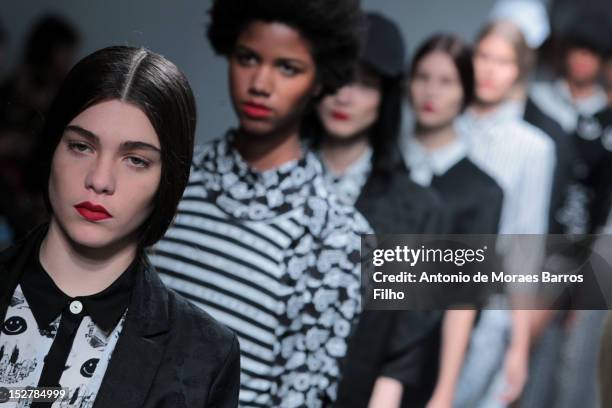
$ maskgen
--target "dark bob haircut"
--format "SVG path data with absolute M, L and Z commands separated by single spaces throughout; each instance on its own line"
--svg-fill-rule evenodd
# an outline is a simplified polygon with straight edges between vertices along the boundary
M 415 54 L 412 61 L 409 74 L 410 78 L 414 77 L 418 65 L 424 57 L 434 52 L 442 52 L 450 56 L 458 72 L 463 92 L 463 98 L 462 109 L 464 109 L 474 100 L 475 86 L 474 71 L 472 59 L 472 52 L 469 46 L 462 41 L 458 36 L 452 34 L 443 33 L 436 34 L 428 38 L 419 48 Z
M 45 200 L 48 210 L 52 212 L 48 194 L 48 187 L 52 158 L 66 127 L 71 120 L 89 107 L 101 102 L 116 99 L 132 104 L 145 112 L 160 140 L 162 166 L 160 183 L 154 199 L 154 211 L 141 227 L 139 238 L 140 248 L 152 245 L 161 238 L 171 223 L 188 180 L 193 151 L 196 116 L 194 96 L 186 78 L 176 66 L 162 56 L 141 48 L 122 46 L 115 46 L 96 51 L 78 62 L 65 79 L 51 105 L 42 134 L 42 169 Z
M 351 79 L 353 66 L 358 56 L 363 20 L 363 16 L 357 0 L 214 0 L 210 13 L 211 21 L 208 27 L 208 37 L 215 52 L 221 55 L 228 56 L 234 49 L 237 39 L 248 24 L 254 21 L 276 22 L 285 24 L 295 29 L 309 42 L 317 70 L 317 77 L 321 86 L 321 95 L 332 93 Z

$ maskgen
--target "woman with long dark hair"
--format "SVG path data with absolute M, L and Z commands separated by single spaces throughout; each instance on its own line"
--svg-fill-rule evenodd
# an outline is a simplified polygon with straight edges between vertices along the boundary
M 21 243 L 3 253 L 0 262 L 0 316 L 3 323 L 0 335 L 0 387 L 62 387 L 68 391 L 52 406 L 76 405 L 101 407 L 216 406 L 231 407 L 236 405 L 239 377 L 238 343 L 235 335 L 179 296 L 165 288 L 147 259 L 145 249 L 159 240 L 173 220 L 177 205 L 187 183 L 192 152 L 196 118 L 194 98 L 186 79 L 176 66 L 161 56 L 144 49 L 129 47 L 109 47 L 87 56 L 72 69 L 52 103 L 42 135 L 45 157 L 40 170 L 47 187 L 44 194 L 51 221 L 36 229 Z M 37 402 L 32 406 L 50 406 L 53 401 Z
M 413 182 L 398 152 L 398 140 L 401 124 L 405 49 L 400 31 L 395 23 L 380 14 L 368 13 L 366 38 L 353 81 L 320 101 L 315 112 L 304 122 L 304 134 L 325 165 L 328 180 L 341 200 L 356 207 L 366 218 L 377 234 L 431 234 L 447 232 L 447 221 L 439 197 L 432 191 Z M 432 329 L 440 319 L 440 312 L 428 313 L 381 311 L 364 311 L 350 343 L 339 392 L 338 406 L 392 406 L 400 403 L 403 389 L 408 387 L 413 395 L 420 381 L 411 374 L 420 368 L 420 355 L 424 353 L 423 346 L 431 340 Z
M 416 52 L 412 60 L 408 82 L 408 97 L 411 104 L 414 118 L 412 129 L 407 128 L 402 143 L 402 152 L 411 171 L 411 178 L 419 184 L 432 187 L 443 198 L 450 220 L 449 234 L 494 234 L 498 232 L 503 197 L 503 193 L 496 181 L 468 159 L 468 151 L 465 142 L 457 133 L 455 122 L 459 114 L 472 102 L 474 95 L 474 74 L 471 49 L 457 36 L 450 34 L 437 34 L 425 40 Z M 436 382 L 435 370 L 422 382 L 425 389 L 435 384 L 428 407 L 440 407 L 451 406 L 476 313 L 472 310 L 451 310 L 446 312 L 441 329 L 441 349 L 431 353 L 430 360 L 441 362 Z

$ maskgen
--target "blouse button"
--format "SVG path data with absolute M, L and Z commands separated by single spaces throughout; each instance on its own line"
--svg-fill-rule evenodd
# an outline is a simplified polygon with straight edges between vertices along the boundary
M 71 302 L 69 308 L 71 313 L 75 314 L 76 315 L 82 312 L 83 306 L 81 302 L 77 300 L 75 300 Z

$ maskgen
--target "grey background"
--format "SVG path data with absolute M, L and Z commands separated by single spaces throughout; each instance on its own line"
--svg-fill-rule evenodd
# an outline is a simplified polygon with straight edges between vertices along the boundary
M 197 135 L 199 142 L 217 137 L 235 122 L 227 91 L 226 63 L 222 58 L 216 57 L 205 39 L 204 34 L 210 0 L 158 0 L 134 1 L 116 0 L 94 1 L 72 0 L 27 0 L 23 1 L 3 1 L 0 18 L 8 34 L 6 65 L 0 75 L 5 75 L 19 62 L 24 37 L 30 27 L 40 15 L 50 11 L 64 15 L 77 26 L 82 36 L 79 58 L 104 46 L 119 44 L 144 46 L 165 56 L 174 62 L 185 72 L 196 94 L 199 117 Z M 470 41 L 485 19 L 495 0 L 370 0 L 362 0 L 364 9 L 379 11 L 391 17 L 400 25 L 410 50 L 432 32 L 443 30 L 457 33 Z M 608 0 L 591 0 L 591 2 L 604 2 Z

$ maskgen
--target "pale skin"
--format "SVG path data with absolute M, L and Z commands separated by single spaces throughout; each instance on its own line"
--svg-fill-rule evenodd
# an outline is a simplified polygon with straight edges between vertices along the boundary
M 565 61 L 566 69 L 566 74 L 565 78 L 572 97 L 576 101 L 590 97 L 595 93 L 599 82 L 599 78 L 603 65 L 603 61 L 601 57 L 588 49 L 578 48 L 570 48 L 567 52 Z
M 307 104 L 321 90 L 316 80 L 316 67 L 308 41 L 296 30 L 282 23 L 271 23 L 255 21 L 246 26 L 238 38 L 233 52 L 228 56 L 230 85 L 232 101 L 239 120 L 239 132 L 234 145 L 250 166 L 261 171 L 271 169 L 302 156 L 299 134 L 300 121 Z M 246 108 L 247 104 L 257 104 L 265 107 L 270 113 L 265 117 L 253 117 Z
M 352 83 L 341 88 L 334 95 L 326 96 L 317 107 L 317 111 L 326 133 L 321 144 L 321 153 L 326 164 L 334 174 L 339 175 L 344 173 L 348 167 L 361 157 L 370 145 L 370 139 L 369 132 L 378 117 L 378 112 L 381 100 L 380 79 L 373 75 L 358 70 L 356 80 Z
M 410 99 L 415 113 L 417 124 L 414 134 L 417 139 L 427 150 L 434 151 L 450 144 L 457 138 L 453 122 L 460 112 L 464 97 L 459 74 L 450 56 L 440 51 L 434 51 L 420 60 L 410 81 Z M 444 315 L 442 326 L 442 338 L 439 375 L 433 394 L 427 405 L 428 408 L 451 407 L 455 389 L 462 367 L 476 314 L 475 310 L 449 310 Z
M 470 108 L 474 112 L 482 116 L 494 113 L 501 105 L 511 97 L 519 80 L 520 73 L 517 61 L 517 56 L 512 45 L 506 39 L 499 35 L 491 34 L 480 40 L 475 49 L 474 62 L 476 85 L 476 101 Z M 539 320 L 536 313 L 526 310 L 512 310 L 512 335 L 511 342 L 504 359 L 504 369 L 506 380 L 506 388 L 499 398 L 507 404 L 511 404 L 519 398 L 527 379 L 530 341 L 530 325 Z
M 48 232 L 42 243 L 39 256 L 42 266 L 60 289 L 70 297 L 87 296 L 100 292 L 112 284 L 127 268 L 136 256 L 138 245 L 137 230 L 152 212 L 153 200 L 161 175 L 160 147 L 158 137 L 145 114 L 138 107 L 116 100 L 111 100 L 94 105 L 75 117 L 68 125 L 57 147 L 53 158 L 49 186 L 49 197 L 53 211 Z M 76 205 L 86 201 L 104 207 L 111 217 L 95 222 L 86 218 L 76 210 Z

